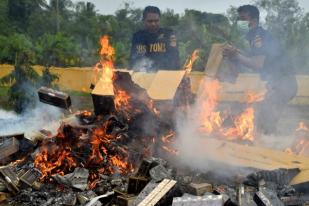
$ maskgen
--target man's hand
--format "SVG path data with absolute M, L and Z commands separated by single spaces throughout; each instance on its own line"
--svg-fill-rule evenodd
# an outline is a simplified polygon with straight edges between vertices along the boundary
M 237 57 L 238 52 L 237 48 L 234 47 L 230 45 L 228 45 L 224 47 L 223 50 L 222 54 L 224 58 L 227 58 L 231 60 L 235 60 Z

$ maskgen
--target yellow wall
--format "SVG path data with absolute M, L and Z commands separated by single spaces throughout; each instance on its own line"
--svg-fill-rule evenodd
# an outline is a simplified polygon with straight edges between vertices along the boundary
M 86 92 L 90 92 L 89 87 L 92 81 L 93 71 L 91 67 L 87 67 L 79 68 L 75 67 L 67 68 L 62 68 L 52 67 L 50 71 L 58 75 L 59 79 L 57 83 L 61 90 L 82 91 Z M 221 83 L 222 88 L 221 91 L 222 91 L 220 96 L 223 101 L 242 101 L 244 98 L 244 93 L 249 90 L 252 91 L 260 92 L 264 90 L 264 82 L 261 81 L 258 75 L 254 74 L 248 74 L 244 73 L 240 74 L 235 84 Z M 297 77 L 298 87 L 299 85 L 297 96 L 291 103 L 298 104 L 309 104 L 309 75 L 298 75 Z M 134 73 L 132 77 L 136 82 L 142 86 L 147 88 L 154 76 L 153 74 L 138 73 Z M 192 72 L 190 76 L 192 87 L 193 92 L 197 92 L 200 82 L 206 77 L 202 72 Z M 13 70 L 13 66 L 9 65 L 0 65 L 0 78 L 8 74 Z M 34 66 L 34 68 L 40 75 L 42 72 L 43 66 Z

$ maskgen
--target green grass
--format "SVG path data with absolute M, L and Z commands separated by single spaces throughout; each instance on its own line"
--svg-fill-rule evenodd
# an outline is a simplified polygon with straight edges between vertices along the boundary
M 78 109 L 85 109 L 92 108 L 91 94 L 85 92 L 69 91 L 63 91 L 65 92 L 71 96 L 72 100 L 72 104 Z M 8 100 L 8 96 L 7 96 L 9 88 L 10 87 L 6 87 L 0 86 L 0 109 L 11 110 L 12 110 L 12 108 L 10 104 L 9 106 Z
M 64 91 L 67 93 L 72 96 L 82 96 L 83 97 L 90 96 L 92 95 L 87 92 L 83 92 L 73 91 Z

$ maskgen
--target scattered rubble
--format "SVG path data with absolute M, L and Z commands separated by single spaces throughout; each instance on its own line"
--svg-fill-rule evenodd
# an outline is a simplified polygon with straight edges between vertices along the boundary
M 88 182 L 89 172 L 87 169 L 83 168 L 75 168 L 74 172 L 72 173 L 67 174 L 63 176 L 62 176 L 58 174 L 54 175 L 53 177 L 59 184 L 66 185 L 66 186 L 82 190 L 82 191 L 86 190 L 88 186 Z

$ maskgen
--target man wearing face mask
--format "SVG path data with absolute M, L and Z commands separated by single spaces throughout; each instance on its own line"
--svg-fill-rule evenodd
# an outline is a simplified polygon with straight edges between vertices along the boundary
M 259 73 L 262 80 L 266 81 L 267 92 L 263 101 L 258 103 L 256 106 L 255 118 L 258 131 L 265 134 L 270 134 L 276 132 L 276 127 L 282 112 L 292 98 L 295 97 L 297 90 L 297 84 L 294 72 L 284 52 L 280 47 L 277 40 L 273 38 L 271 34 L 260 26 L 259 25 L 259 10 L 254 5 L 245 5 L 239 7 L 237 11 L 239 16 L 237 23 L 239 30 L 243 32 L 247 30 L 246 38 L 250 45 L 250 51 L 246 54 L 241 54 L 235 47 L 228 47 L 224 49 L 223 54 L 224 57 L 255 70 Z
M 159 69 L 170 70 L 168 69 L 176 70 L 180 68 L 178 48 L 176 36 L 171 29 L 164 28 L 160 28 L 160 12 L 159 8 L 152 6 L 148 6 L 143 10 L 143 15 L 144 29 L 137 32 L 133 35 L 132 42 L 131 52 L 130 57 L 130 68 L 135 70 L 139 70 L 143 68 L 149 71 L 155 71 Z

